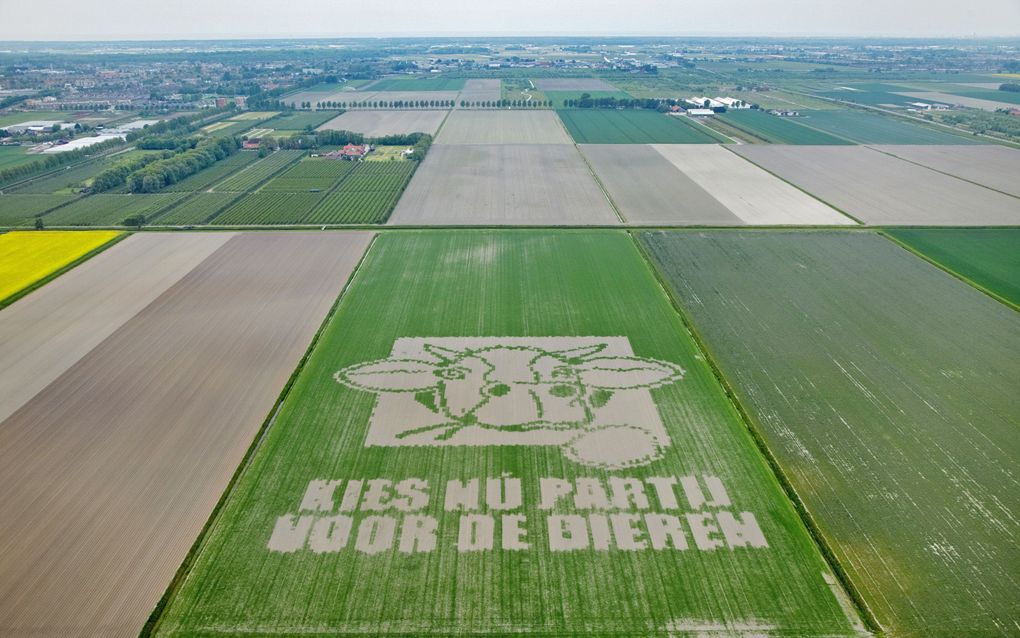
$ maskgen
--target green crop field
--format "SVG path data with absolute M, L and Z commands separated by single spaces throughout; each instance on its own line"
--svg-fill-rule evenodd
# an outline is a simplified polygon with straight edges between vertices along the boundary
M 316 190 L 325 191 L 330 189 L 353 169 L 354 163 L 346 161 L 315 158 L 305 158 L 265 184 L 261 190 L 266 191 L 292 192 L 296 193 Z
M 862 144 L 936 144 L 940 145 L 957 144 L 975 144 L 977 139 L 972 135 L 964 136 L 912 123 L 893 116 L 887 116 L 856 110 L 831 109 L 827 110 L 804 111 L 796 121 L 810 127 Z
M 259 126 L 282 131 L 303 131 L 307 126 L 317 127 L 340 115 L 343 111 L 325 110 L 317 110 L 315 111 L 287 111 L 263 123 Z
M 33 217 L 73 200 L 76 196 L 70 195 L 44 195 L 22 194 L 6 194 L 0 196 L 0 226 L 18 226 L 33 223 Z
M 305 151 L 293 150 L 286 150 L 273 153 L 242 169 L 222 182 L 216 185 L 214 189 L 219 192 L 247 192 L 254 189 L 268 179 L 305 155 Z
M 1016 514 L 1020 508 L 1015 462 L 1020 456 L 1018 379 L 1020 375 L 1020 314 L 872 232 L 648 232 L 640 237 L 685 308 L 716 361 L 848 575 L 889 636 L 995 636 L 1015 633 L 1020 604 L 1016 591 L 1020 549 Z
M 15 167 L 22 164 L 29 163 L 37 159 L 41 159 L 40 155 L 27 153 L 28 146 L 19 146 L 7 145 L 5 146 L 0 146 L 0 170 Z
M 160 225 L 195 225 L 204 224 L 223 210 L 236 199 L 243 196 L 237 193 L 201 192 L 149 220 L 149 224 Z
M 453 78 L 439 77 L 437 78 L 386 78 L 362 87 L 366 91 L 458 91 L 463 88 L 466 79 L 460 78 Z
M 359 636 L 517 635 L 659 637 L 707 634 L 809 636 L 851 634 L 854 626 L 826 580 L 826 565 L 737 414 L 627 233 L 610 231 L 441 231 L 394 233 L 378 237 L 249 464 L 217 516 L 155 631 L 162 636 L 248 634 Z
M 889 229 L 885 232 L 932 260 L 983 288 L 1020 307 L 1020 228 L 1008 228 L 911 228 Z
M 1020 105 L 1020 93 L 993 89 L 985 89 L 973 87 L 962 87 L 948 86 L 933 84 L 931 90 L 939 91 L 953 95 L 1014 104 Z
M 234 173 L 258 160 L 257 153 L 249 151 L 241 151 L 215 163 L 175 184 L 170 185 L 163 190 L 167 192 L 194 192 L 206 190 L 225 179 Z
M 832 145 L 852 144 L 852 142 L 800 124 L 800 118 L 788 118 L 771 115 L 761 110 L 732 110 L 716 116 L 727 124 L 751 134 L 769 143 L 778 144 Z
M 187 196 L 187 193 L 159 193 L 157 194 L 135 194 L 131 195 L 97 194 L 81 198 L 70 204 L 57 209 L 43 216 L 43 220 L 46 226 L 109 226 L 122 225 L 126 218 L 141 215 L 148 219 L 153 218 L 172 205 Z
M 401 159 L 400 161 L 371 162 L 359 162 L 352 172 L 340 185 L 337 189 L 325 197 L 307 219 L 307 223 L 337 224 L 342 223 L 384 223 L 389 216 L 415 169 L 417 163 Z
M 918 102 L 917 98 L 909 97 L 882 90 L 838 90 L 817 91 L 816 95 L 842 101 L 872 106 L 889 105 L 893 106 L 904 107 L 913 102 Z M 907 92 L 911 89 L 902 89 Z
M 111 159 L 107 158 L 101 158 L 57 169 L 43 177 L 29 181 L 10 189 L 10 192 L 30 194 L 68 194 L 75 190 L 82 188 L 88 180 L 107 167 Z
M 726 140 L 712 131 L 686 119 L 647 110 L 571 109 L 557 112 L 574 141 L 581 144 L 648 144 L 652 143 L 677 144 L 717 143 Z
M 211 220 L 210 224 L 221 225 L 280 225 L 301 223 L 324 196 L 325 192 L 300 192 L 258 191 L 240 199 Z

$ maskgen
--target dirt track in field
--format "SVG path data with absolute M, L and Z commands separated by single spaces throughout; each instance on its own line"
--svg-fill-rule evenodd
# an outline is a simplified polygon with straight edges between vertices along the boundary
M 235 236 L 0 425 L 0 635 L 136 635 L 193 543 L 277 397 L 370 240 L 369 233 L 254 233 Z
M 169 235 L 136 234 L 44 286 L 0 312 L 0 423 L 8 417 L 232 237 L 232 233 L 180 234 Z

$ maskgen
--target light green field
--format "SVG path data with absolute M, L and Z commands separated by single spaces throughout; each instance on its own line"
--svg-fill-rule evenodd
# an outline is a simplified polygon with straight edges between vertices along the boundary
M 956 135 L 945 131 L 914 124 L 900 118 L 857 110 L 841 109 L 828 109 L 815 111 L 806 111 L 795 121 L 806 126 L 863 144 L 935 144 L 940 145 L 981 143 L 972 135 Z
M 800 118 L 791 118 L 775 116 L 759 110 L 730 110 L 725 113 L 713 116 L 738 129 L 745 131 L 768 143 L 781 144 L 834 145 L 853 144 L 850 140 L 845 139 L 802 125 Z
M 27 154 L 28 146 L 0 146 L 0 170 L 10 168 L 33 161 L 37 159 L 41 159 L 40 155 Z
M 1016 391 L 1020 370 L 1020 314 L 881 237 L 868 232 L 649 232 L 640 236 L 685 307 L 705 343 L 804 502 L 846 573 L 889 636 L 1002 636 L 1016 634 L 1020 605 L 1017 590 L 1020 531 L 1015 519 L 1020 507 L 1015 461 L 1020 457 L 1020 395 Z
M 410 77 L 408 78 L 388 78 L 382 79 L 363 87 L 365 90 L 376 91 L 457 91 L 463 88 L 465 82 L 464 78 L 430 77 Z
M 212 526 L 191 569 L 157 627 L 158 635 L 254 634 L 356 636 L 518 635 L 659 637 L 762 634 L 789 636 L 848 635 L 852 625 L 823 576 L 827 569 L 808 533 L 626 232 L 442 231 L 379 236 L 245 471 Z M 404 361 L 388 361 L 397 346 Z
M 729 141 L 714 132 L 684 117 L 671 116 L 653 111 L 639 110 L 579 109 L 556 110 L 574 141 L 580 144 L 705 144 Z
M 15 112 L 0 114 L 0 127 L 4 127 L 31 121 L 69 121 L 73 112 L 61 111 L 20 111 Z
M 886 230 L 885 232 L 937 263 L 969 280 L 984 289 L 1020 307 L 1020 228 L 899 228 Z

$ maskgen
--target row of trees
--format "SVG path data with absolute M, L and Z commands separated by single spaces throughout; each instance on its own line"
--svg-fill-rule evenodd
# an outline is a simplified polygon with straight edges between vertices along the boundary
M 499 100 L 471 101 L 460 100 L 460 107 L 471 108 L 548 108 L 552 107 L 552 100 L 543 100 L 501 99 Z
M 166 151 L 162 153 L 141 155 L 117 161 L 94 177 L 91 186 L 91 192 L 105 192 L 119 187 L 125 184 L 130 175 L 152 162 L 169 158 L 175 154 L 171 151 Z
M 578 99 L 564 99 L 563 106 L 570 108 L 619 108 L 630 109 L 635 108 L 668 111 L 670 106 L 669 100 L 652 98 L 619 98 L 611 96 L 593 97 L 588 93 L 583 93 Z
M 149 193 L 156 192 L 189 176 L 237 152 L 241 145 L 239 139 L 234 137 L 205 138 L 196 144 L 194 148 L 175 154 L 170 157 L 153 162 L 130 174 L 127 178 L 128 187 L 131 192 L 140 193 Z
M 6 169 L 0 170 L 0 185 L 24 178 L 68 164 L 79 161 L 88 157 L 123 145 L 123 141 L 118 138 L 112 138 L 85 148 L 43 155 L 37 160 Z
M 320 101 L 315 103 L 315 108 L 319 110 L 327 109 L 332 110 L 353 108 L 450 108 L 454 106 L 454 100 L 367 100 L 350 102 L 340 101 Z M 312 109 L 311 101 L 300 102 L 300 109 L 305 110 Z

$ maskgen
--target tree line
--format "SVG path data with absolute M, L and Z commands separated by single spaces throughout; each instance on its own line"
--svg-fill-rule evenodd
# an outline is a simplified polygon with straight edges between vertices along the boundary
M 6 169 L 0 170 L 0 185 L 22 178 L 26 178 L 41 172 L 53 169 L 63 165 L 79 161 L 92 155 L 124 145 L 124 141 L 118 138 L 112 138 L 85 148 L 43 155 L 37 160 Z
M 193 148 L 147 164 L 131 173 L 126 178 L 128 189 L 134 193 L 152 193 L 178 182 L 237 152 L 241 146 L 240 139 L 233 137 L 217 137 L 202 139 Z

